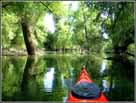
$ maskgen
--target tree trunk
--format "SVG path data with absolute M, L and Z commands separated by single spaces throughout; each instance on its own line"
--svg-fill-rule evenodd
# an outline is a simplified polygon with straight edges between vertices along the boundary
M 32 38 L 32 34 L 31 34 L 27 20 L 27 19 L 24 15 L 21 19 L 21 23 L 23 34 L 24 39 L 27 50 L 28 55 L 35 55 L 35 51 L 36 53 L 35 48 Z
M 84 9 L 82 6 L 83 16 L 84 21 L 83 19 L 85 34 L 84 32 L 85 38 L 86 41 L 84 41 L 84 44 L 86 44 L 85 42 L 87 42 L 87 45 L 85 45 L 84 49 L 85 48 L 88 49 L 89 48 L 88 45 L 89 41 L 88 40 L 88 32 L 86 24 L 87 20 Z M 83 3 L 82 5 L 84 5 Z

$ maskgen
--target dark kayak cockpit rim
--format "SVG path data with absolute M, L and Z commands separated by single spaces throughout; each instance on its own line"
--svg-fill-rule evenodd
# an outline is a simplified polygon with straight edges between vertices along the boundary
M 75 84 L 75 86 L 73 86 L 72 90 L 71 88 L 71 94 L 75 97 L 81 99 L 96 99 L 100 97 L 101 92 L 99 88 L 96 84 L 92 82 L 93 83 L 87 82 L 80 82 L 82 83 Z

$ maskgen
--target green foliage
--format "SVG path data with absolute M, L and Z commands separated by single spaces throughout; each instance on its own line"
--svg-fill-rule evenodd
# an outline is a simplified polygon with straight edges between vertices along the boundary
M 19 31 L 20 31 L 18 27 L 19 25 L 18 24 L 18 20 L 19 18 L 13 13 L 7 12 L 4 10 L 3 9 L 2 21 L 3 19 L 2 26 L 2 47 L 5 48 L 10 48 L 11 47 L 13 43 L 12 44 L 12 39 L 13 41 L 15 37 L 16 39 L 16 33 L 17 33 L 19 37 L 20 35 L 20 40 L 15 41 L 18 42 L 22 42 L 21 45 L 19 43 L 19 46 L 23 45 L 22 46 L 24 45 L 23 40 L 22 38 L 21 40 L 22 37 Z
M 60 1 L 56 2 L 49 2 L 45 1 L 47 2 L 11 2 L 3 3 L 2 28 L 2 35 L 3 33 L 2 40 L 3 41 L 2 46 L 4 48 L 25 48 L 25 46 L 23 38 L 22 29 L 20 25 L 20 19 L 23 15 L 24 16 L 28 19 L 29 26 L 32 33 L 32 40 L 34 41 L 37 48 L 44 48 L 47 50 L 54 50 L 62 48 L 65 49 L 77 48 L 90 50 L 91 51 L 96 51 L 101 52 L 105 49 L 110 50 L 121 47 L 126 49 L 122 50 L 122 51 L 126 51 L 128 45 L 134 42 L 134 12 L 133 14 L 134 8 L 134 4 L 130 2 L 111 2 L 113 3 L 105 2 L 84 2 L 78 1 L 79 6 L 77 10 L 75 11 L 71 10 L 71 5 L 65 4 L 64 3 Z M 53 16 L 55 23 L 55 27 L 56 29 L 54 33 L 49 33 L 44 26 L 44 17 L 46 13 L 51 13 Z M 103 34 L 105 31 L 108 35 L 108 39 L 106 41 L 103 37 Z M 107 12 L 107 17 L 103 19 L 102 15 L 106 14 Z
M 46 50 L 53 50 L 54 48 L 54 46 L 56 42 L 56 38 L 53 34 L 49 34 L 49 32 L 46 38 L 46 41 L 44 45 L 46 46 L 44 47 L 48 49 Z
M 133 54 L 134 52 L 134 48 L 135 48 L 133 43 L 129 45 L 127 49 L 129 50 L 127 50 L 128 52 Z
M 119 2 L 117 3 L 100 3 L 100 6 L 102 11 L 106 11 L 108 12 L 108 16 L 106 20 L 104 20 L 103 25 L 104 25 L 107 32 L 108 32 L 109 36 L 112 41 L 113 49 L 116 48 L 121 47 L 125 49 L 122 51 L 126 51 L 126 47 L 127 48 L 129 44 L 134 43 L 134 3 L 126 2 Z
M 39 19 L 42 20 L 41 17 L 43 18 L 44 14 L 46 10 L 44 6 L 40 3 L 32 2 L 31 3 L 25 2 L 8 2 L 8 3 L 7 7 L 3 8 L 3 15 L 2 20 L 3 20 L 2 24 L 3 26 L 2 30 L 3 34 L 2 38 L 3 42 L 3 47 L 6 48 L 17 48 L 15 47 L 25 48 L 25 46 L 23 38 L 22 29 L 20 24 L 20 20 L 21 16 L 25 15 L 27 18 L 29 22 L 29 24 L 31 28 L 31 32 L 33 32 L 33 39 L 38 46 L 37 39 L 36 41 L 37 37 L 39 41 L 38 41 L 40 45 L 42 44 L 45 39 L 45 31 L 43 23 L 42 24 L 40 20 L 39 22 Z M 37 34 L 34 35 L 34 31 L 38 31 Z
M 128 59 L 131 60 L 132 64 L 134 60 L 135 48 L 135 47 L 133 43 L 132 43 L 128 45 L 127 51 L 128 55 Z
M 104 46 L 103 46 L 105 51 L 110 51 L 111 52 L 113 47 L 111 38 L 109 41 L 108 39 L 108 43 L 107 41 Z

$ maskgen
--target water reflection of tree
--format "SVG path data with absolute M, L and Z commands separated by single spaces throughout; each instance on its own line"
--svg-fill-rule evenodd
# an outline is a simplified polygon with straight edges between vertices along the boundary
M 2 58 L 2 60 L 3 65 L 2 66 L 2 74 L 3 72 L 2 79 L 3 79 L 2 82 L 2 100 L 19 100 L 21 96 L 20 95 L 20 82 L 22 81 L 20 81 L 22 77 L 23 71 L 25 64 L 24 66 L 26 58 L 27 57 L 6 57 L 8 56 Z
M 110 75 L 108 75 L 107 76 L 105 75 L 107 78 L 109 78 L 110 84 L 110 91 L 111 92 L 107 93 L 107 95 L 109 99 L 110 100 L 125 101 L 125 100 L 129 101 L 130 100 L 134 100 L 134 77 L 133 70 L 134 72 L 134 67 L 133 63 L 129 63 L 131 62 L 126 58 L 122 57 L 118 55 L 118 56 L 116 55 L 112 60 L 112 66 L 111 64 L 109 68 L 111 68 L 107 70 L 109 71 L 105 71 Z
M 100 69 L 102 61 L 102 58 L 95 56 L 90 55 L 85 56 L 85 55 L 80 56 L 72 55 L 69 56 L 65 55 L 52 55 L 54 56 L 36 57 L 29 57 L 28 56 L 27 61 L 25 66 L 24 59 L 9 58 L 5 58 L 4 60 L 3 67 L 3 96 L 4 100 L 26 100 L 57 101 L 62 101 L 63 97 L 67 97 L 68 88 L 64 87 L 63 88 L 62 77 L 61 78 L 62 74 L 65 80 L 66 79 L 70 77 L 76 80 L 78 77 L 80 72 L 83 65 L 83 64 L 87 63 L 87 70 L 90 76 L 95 82 L 98 86 L 101 84 L 101 79 L 106 79 L 111 87 L 111 91 L 107 93 L 106 94 L 109 100 L 133 100 L 134 96 L 133 92 L 134 88 L 133 81 L 134 78 L 132 74 L 133 74 L 133 64 L 131 64 L 125 59 L 121 60 L 121 58 L 116 59 L 111 61 L 111 64 L 108 63 L 107 62 L 108 66 L 101 76 Z M 54 77 L 55 77 L 53 84 L 53 89 L 52 93 L 48 93 L 44 91 L 43 80 L 44 75 L 49 67 L 54 67 L 55 69 L 55 73 Z M 113 88 L 114 83 L 115 84 L 115 88 Z M 21 88 L 22 92 L 19 92 Z M 19 87 L 20 85 L 21 83 L 21 87 Z M 11 91 L 9 92 L 6 91 Z
M 40 94 L 40 89 L 39 85 L 42 84 L 43 84 L 43 79 L 45 68 L 45 61 L 43 61 L 43 58 L 39 58 L 32 56 L 30 57 L 28 57 L 27 60 L 24 71 L 21 85 L 22 95 L 23 99 L 22 97 L 22 100 L 39 100 L 40 97 L 41 96 L 36 94 Z
M 54 91 L 53 96 L 54 98 L 55 96 L 54 101 L 62 101 L 64 99 L 62 98 L 64 94 L 63 93 L 62 83 L 61 78 L 61 71 L 57 68 L 56 67 L 56 71 L 55 78 L 56 76 L 55 80 L 54 85 L 55 83 L 54 87 Z
M 71 67 L 72 69 L 71 62 L 72 58 L 69 56 L 58 56 L 57 59 L 57 65 L 58 69 L 64 76 L 66 78 L 70 77 Z
M 62 68 L 64 67 L 59 65 L 65 65 L 66 61 L 65 63 L 64 56 L 57 55 L 53 56 L 48 56 L 44 59 L 46 62 L 46 68 L 50 68 L 51 67 L 55 68 L 55 73 L 54 78 L 55 76 L 53 83 L 53 88 L 51 93 L 46 92 L 42 95 L 45 96 L 42 98 L 46 101 L 62 101 L 64 96 L 66 95 L 64 94 L 66 94 L 64 89 L 63 88 L 62 84 L 61 75 L 65 73 L 62 71 L 65 71 L 66 73 L 67 69 L 68 68 Z
M 101 57 L 97 57 L 93 55 L 89 55 L 85 56 L 79 57 L 74 61 L 73 62 L 73 67 L 74 67 L 76 72 L 74 73 L 76 73 L 76 77 L 78 77 L 82 67 L 85 65 L 88 72 L 90 76 L 94 81 L 99 82 L 97 80 L 101 79 L 100 78 L 100 68 L 102 60 L 102 58 Z
M 25 68 L 22 82 L 21 87 L 22 91 L 22 95 L 24 95 L 24 100 L 33 100 L 56 101 L 62 101 L 64 96 L 65 96 L 66 93 L 64 91 L 66 90 L 63 90 L 61 78 L 61 74 L 63 73 L 62 70 L 64 68 L 59 68 L 57 67 L 57 63 L 60 63 L 56 61 L 59 59 L 55 56 L 52 57 L 48 56 L 44 58 L 40 58 L 36 59 L 35 57 L 29 57 L 27 60 L 27 62 Z M 43 86 L 43 78 L 46 71 L 47 73 L 47 69 L 51 67 L 54 67 L 55 69 L 55 80 L 53 82 L 53 91 L 50 93 L 47 92 L 42 89 L 41 86 Z M 41 68 L 45 68 L 44 72 L 39 74 L 40 73 L 38 73 L 40 69 L 40 65 L 42 65 Z M 40 63 L 41 62 L 43 63 Z M 36 69 L 37 68 L 39 69 Z M 40 95 L 37 95 L 38 94 Z
M 27 100 L 28 98 L 29 100 L 29 96 L 26 95 L 29 95 L 28 92 L 26 92 L 28 89 L 29 80 L 31 79 L 35 79 L 35 75 L 31 75 L 30 72 L 30 70 L 34 68 L 34 63 L 35 65 L 36 59 L 33 57 L 28 57 L 27 60 L 26 65 L 24 70 L 23 77 L 21 85 L 21 89 L 23 94 L 21 95 L 25 95 L 23 96 L 28 97 Z M 33 84 L 33 86 L 34 86 L 34 85 Z

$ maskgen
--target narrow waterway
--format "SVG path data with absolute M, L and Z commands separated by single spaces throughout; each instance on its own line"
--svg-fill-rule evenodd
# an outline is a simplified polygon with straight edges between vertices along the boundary
M 68 93 L 70 89 L 74 84 L 79 75 L 81 69 L 83 65 L 87 65 L 87 70 L 90 76 L 93 80 L 99 87 L 104 93 L 109 100 L 110 101 L 129 101 L 134 100 L 134 84 L 133 79 L 134 79 L 133 75 L 129 75 L 131 74 L 131 72 L 127 72 L 131 69 L 135 69 L 131 67 L 129 68 L 122 62 L 115 61 L 111 60 L 107 60 L 100 56 L 94 55 L 83 55 L 61 54 L 58 55 L 54 54 L 48 54 L 48 55 L 36 57 L 28 57 L 22 56 L 18 57 L 12 56 L 3 56 L 2 59 L 2 100 L 14 101 L 65 101 L 68 95 Z

